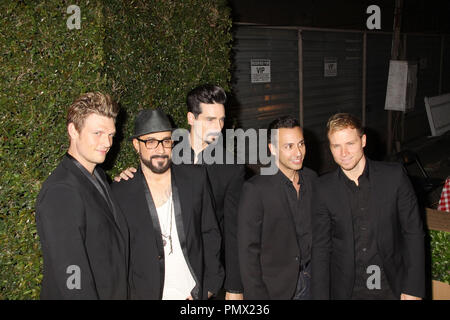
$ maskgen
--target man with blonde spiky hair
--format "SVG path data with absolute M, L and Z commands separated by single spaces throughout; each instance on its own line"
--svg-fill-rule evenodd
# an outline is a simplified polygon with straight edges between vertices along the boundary
M 128 295 L 128 228 L 125 220 L 111 195 L 105 173 L 96 165 L 103 163 L 112 144 L 115 131 L 115 119 L 119 110 L 109 95 L 96 92 L 83 94 L 69 107 L 67 118 L 67 129 L 70 141 L 69 149 L 58 166 L 44 183 L 38 197 L 36 204 L 36 220 L 44 261 L 44 273 L 41 291 L 41 299 L 126 299 Z
M 312 217 L 312 293 L 314 299 L 353 299 L 357 300 L 376 299 L 393 299 L 412 300 L 419 299 L 425 295 L 424 246 L 424 234 L 416 197 L 409 179 L 399 164 L 373 161 L 365 157 L 366 136 L 363 131 L 360 120 L 348 113 L 340 113 L 332 116 L 327 123 L 327 132 L 331 153 L 339 168 L 333 172 L 322 176 L 317 183 L 315 206 Z

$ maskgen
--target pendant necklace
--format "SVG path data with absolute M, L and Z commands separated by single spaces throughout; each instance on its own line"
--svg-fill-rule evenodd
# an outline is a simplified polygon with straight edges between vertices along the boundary
M 170 199 L 170 209 L 169 216 L 170 214 L 169 221 L 169 234 L 164 234 L 161 229 L 161 233 L 163 245 L 165 248 L 167 244 L 169 241 L 170 246 L 170 250 L 169 254 L 173 253 L 172 238 L 171 234 L 172 232 L 172 225 L 173 207 L 173 203 Z

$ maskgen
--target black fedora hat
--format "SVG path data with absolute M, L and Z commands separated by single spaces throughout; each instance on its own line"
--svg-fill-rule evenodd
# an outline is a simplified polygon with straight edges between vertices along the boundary
M 159 132 L 166 131 L 172 131 L 173 129 L 170 121 L 167 115 L 162 111 L 158 109 L 151 110 L 150 108 L 146 110 L 141 110 L 137 116 L 135 120 L 134 133 L 129 139 L 130 140 L 146 134 Z

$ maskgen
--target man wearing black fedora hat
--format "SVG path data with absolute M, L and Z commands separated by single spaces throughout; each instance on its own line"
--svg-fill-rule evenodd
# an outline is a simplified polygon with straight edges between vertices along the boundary
M 134 179 L 124 180 L 112 184 L 112 190 L 127 220 L 130 230 L 130 289 L 131 299 L 206 299 L 217 293 L 223 282 L 224 273 L 220 260 L 221 237 L 214 210 L 212 196 L 205 169 L 191 165 L 172 165 L 171 160 L 173 143 L 172 136 L 172 126 L 167 116 L 161 110 L 143 110 L 136 116 L 134 134 L 130 138 L 140 159 L 140 166 Z
M 190 126 L 188 141 L 182 141 L 189 146 L 187 150 L 191 152 L 192 163 L 205 168 L 211 185 L 217 219 L 223 238 L 221 252 L 221 260 L 225 268 L 225 278 L 224 282 L 225 300 L 243 300 L 243 289 L 239 267 L 237 234 L 238 206 L 245 175 L 245 166 L 235 163 L 227 163 L 226 158 L 236 158 L 223 148 L 223 139 L 221 132 L 224 126 L 225 114 L 225 105 L 227 98 L 225 91 L 220 86 L 205 84 L 192 89 L 187 96 L 187 119 Z M 134 168 L 130 168 L 121 173 L 120 177 L 115 177 L 116 181 L 123 179 L 133 178 Z M 222 154 L 222 159 L 211 164 L 207 164 L 203 159 L 209 156 L 213 158 L 218 157 Z

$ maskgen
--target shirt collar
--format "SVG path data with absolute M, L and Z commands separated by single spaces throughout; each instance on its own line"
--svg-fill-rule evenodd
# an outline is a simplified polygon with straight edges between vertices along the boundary
M 369 181 L 369 162 L 367 158 L 366 159 L 365 166 L 363 171 L 361 175 L 358 177 L 358 181 L 362 181 L 360 180 L 363 179 Z M 346 176 L 342 169 L 343 168 L 339 168 L 338 174 L 340 179 L 341 179 L 346 182 L 350 182 L 354 183 L 353 181 Z
M 292 186 L 292 182 L 279 168 L 278 171 L 275 176 L 279 179 L 280 182 L 287 184 L 291 186 Z M 302 186 L 302 188 L 304 188 L 303 177 L 303 172 L 301 169 L 297 171 L 299 178 L 298 184 Z
M 95 166 L 93 171 L 92 174 L 75 158 L 67 152 L 66 152 L 65 156 L 73 162 L 78 168 L 78 169 L 86 175 L 90 176 L 94 178 L 95 178 L 95 173 L 97 170 L 97 166 Z
M 191 141 L 189 135 L 189 142 L 192 158 L 195 163 L 196 163 L 197 158 L 205 152 L 206 150 L 215 149 L 217 145 L 218 145 L 220 141 L 215 142 L 217 143 L 212 143 L 208 145 L 201 151 L 197 154 L 197 156 L 196 158 L 195 152 L 192 147 Z M 215 150 L 211 150 L 210 152 L 211 156 L 214 156 L 215 154 Z M 218 138 L 221 139 L 221 138 L 222 137 Z

